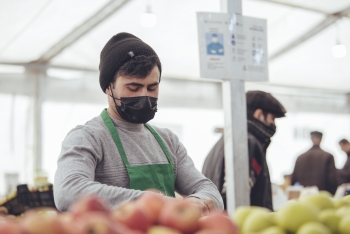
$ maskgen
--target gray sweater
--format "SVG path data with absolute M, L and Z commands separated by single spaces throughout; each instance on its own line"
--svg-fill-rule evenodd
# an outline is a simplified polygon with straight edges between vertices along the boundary
M 57 168 L 54 181 L 54 197 L 57 208 L 61 211 L 66 211 L 78 198 L 87 194 L 96 194 L 102 197 L 112 208 L 126 201 L 136 198 L 141 195 L 143 191 L 130 189 L 128 173 L 117 148 L 109 131 L 100 116 L 98 116 L 89 121 L 84 125 L 80 125 L 71 130 L 67 135 L 62 144 L 62 149 L 58 159 Z M 209 199 L 213 200 L 217 208 L 223 210 L 223 201 L 215 185 L 208 179 L 201 174 L 195 167 L 185 148 L 180 142 L 177 136 L 169 130 L 152 126 L 160 135 L 167 147 L 174 163 L 175 177 L 175 190 L 182 195 L 191 196 L 206 200 Z M 154 164 L 166 164 L 168 161 L 164 153 L 156 140 L 150 131 L 142 124 L 135 124 L 121 121 L 111 118 L 117 130 L 129 162 L 131 166 Z

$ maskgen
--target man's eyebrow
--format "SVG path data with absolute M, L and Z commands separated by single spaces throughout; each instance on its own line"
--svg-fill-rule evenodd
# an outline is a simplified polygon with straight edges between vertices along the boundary
M 132 83 L 127 83 L 124 85 L 129 85 L 134 86 L 143 87 L 144 85 L 139 83 L 131 82 Z
M 124 84 L 127 86 L 134 86 L 143 87 L 144 85 L 139 83 L 133 82 L 128 83 Z M 148 86 L 148 87 L 152 86 L 156 86 L 160 83 L 159 82 L 155 82 L 146 86 Z
M 159 82 L 155 82 L 153 83 L 148 85 L 148 87 L 151 86 L 156 86 L 160 83 Z

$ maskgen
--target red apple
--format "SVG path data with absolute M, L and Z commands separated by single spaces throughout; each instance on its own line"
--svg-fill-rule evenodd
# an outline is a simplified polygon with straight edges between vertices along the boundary
M 203 218 L 199 220 L 199 225 L 200 229 L 211 229 L 215 230 L 220 231 L 225 234 L 236 234 L 238 233 L 238 229 L 237 225 L 233 223 L 229 217 L 224 213 L 217 211 L 216 211 Z
M 48 234 L 46 233 L 55 234 L 60 234 L 64 233 L 63 230 L 62 225 L 58 216 L 56 212 L 40 211 L 34 210 L 30 210 L 24 214 L 24 217 L 20 222 L 21 229 L 27 234 Z
M 17 216 L 12 215 L 7 215 L 3 217 L 9 222 L 16 222 L 17 224 L 18 220 L 16 217 Z
M 134 230 L 139 230 L 145 232 L 152 224 L 152 222 L 147 215 L 136 203 L 137 202 L 127 202 L 118 207 L 114 210 L 112 212 L 111 216 L 114 221 L 121 223 Z
M 15 223 L 6 221 L 6 219 L 0 219 L 0 234 L 21 234 L 21 232 L 19 226 Z
M 166 203 L 165 207 L 162 210 L 159 219 L 159 224 L 166 226 L 176 229 L 184 233 L 192 233 L 198 230 L 198 220 L 201 216 L 201 212 L 198 207 L 193 204 L 183 200 L 182 201 L 174 200 L 174 201 Z
M 148 230 L 147 234 L 180 234 L 182 233 L 178 231 L 168 227 L 162 226 L 154 226 L 152 227 Z
M 162 195 L 155 193 L 148 192 L 148 193 L 143 194 L 136 202 L 136 203 L 140 208 L 142 210 L 145 212 L 153 224 L 154 223 L 158 220 L 158 218 L 159 214 L 165 203 L 165 202 Z
M 109 217 L 102 213 L 96 212 L 91 212 L 81 216 L 75 221 L 77 222 L 76 227 L 74 234 L 92 234 L 90 233 L 97 234 L 136 234 L 136 232 L 132 231 L 122 224 L 114 221 Z
M 197 232 L 194 233 L 196 234 L 224 234 L 226 233 L 219 230 L 213 229 L 203 229 Z
M 74 219 L 72 215 L 73 214 L 68 213 L 64 213 L 62 214 L 61 214 L 57 217 L 59 218 L 62 225 L 63 231 L 63 233 L 68 234 L 75 234 L 76 230 L 77 223 Z
M 83 197 L 78 200 L 71 206 L 70 211 L 70 212 L 73 216 L 75 218 L 87 212 L 99 212 L 108 215 L 110 211 L 106 203 L 100 198 L 96 195 L 89 195 L 84 197 Z

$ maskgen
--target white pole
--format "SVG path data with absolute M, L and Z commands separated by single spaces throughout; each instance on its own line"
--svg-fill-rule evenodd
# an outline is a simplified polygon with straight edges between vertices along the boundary
M 42 71 L 35 71 L 34 74 L 35 83 L 34 102 L 34 151 L 33 149 L 34 155 L 34 173 L 41 170 L 42 168 L 42 114 L 42 107 L 43 99 L 42 95 L 43 77 L 44 76 Z
M 225 115 L 224 139 L 225 143 L 225 164 L 226 180 L 227 210 L 230 215 L 234 212 L 235 208 L 239 206 L 246 206 L 250 205 L 249 169 L 248 162 L 247 120 L 246 107 L 245 88 L 244 81 L 237 79 L 232 79 L 229 81 L 223 81 L 222 87 L 223 89 L 223 104 Z M 221 0 L 221 11 L 225 13 L 234 14 L 242 14 L 242 4 L 241 0 Z

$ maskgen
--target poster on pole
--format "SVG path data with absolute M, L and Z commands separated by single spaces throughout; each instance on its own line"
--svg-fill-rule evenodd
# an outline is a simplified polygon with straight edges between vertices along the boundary
M 231 79 L 238 79 L 248 81 L 268 81 L 268 66 L 267 43 L 267 25 L 266 20 L 260 19 L 234 14 L 232 15 L 224 13 L 211 13 L 197 12 L 200 64 L 200 73 L 202 78 Z

